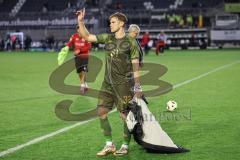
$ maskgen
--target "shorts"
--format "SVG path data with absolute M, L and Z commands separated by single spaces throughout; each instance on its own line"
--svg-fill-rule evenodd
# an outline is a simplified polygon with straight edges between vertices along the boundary
M 75 56 L 75 62 L 76 72 L 79 73 L 83 71 L 86 72 L 88 72 L 88 58 L 82 58 L 78 56 Z
M 133 83 L 119 84 L 109 84 L 103 81 L 101 89 L 99 92 L 98 99 L 98 107 L 104 107 L 110 110 L 112 110 L 114 105 L 115 105 L 118 111 L 123 112 L 126 110 L 127 110 L 127 106 L 129 102 L 130 101 L 131 101 L 134 95 L 133 88 Z

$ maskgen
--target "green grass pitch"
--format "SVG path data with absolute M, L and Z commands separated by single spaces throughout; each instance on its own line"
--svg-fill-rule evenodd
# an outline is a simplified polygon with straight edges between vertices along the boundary
M 179 119 L 175 118 L 165 119 L 160 120 L 161 126 L 166 131 L 176 144 L 183 146 L 191 150 L 191 152 L 182 154 L 151 154 L 147 153 L 132 140 L 130 146 L 130 152 L 127 156 L 115 158 L 112 154 L 102 158 L 96 157 L 96 153 L 104 146 L 104 139 L 101 133 L 98 118 L 92 121 L 84 124 L 58 135 L 29 146 L 0 158 L 6 160 L 64 160 L 69 159 L 73 160 L 78 159 L 84 160 L 103 159 L 125 159 L 136 160 L 140 159 L 157 160 L 157 159 L 166 160 L 174 159 L 175 160 L 226 160 L 224 159 L 237 160 L 240 156 L 240 143 L 239 139 L 240 133 L 240 63 L 237 63 L 220 69 L 203 77 L 181 86 L 164 95 L 148 99 L 150 109 L 157 117 L 161 113 L 165 113 L 165 105 L 168 100 L 172 99 L 178 102 L 178 108 L 174 114 L 185 114 L 186 116 Z M 65 95 L 52 90 L 49 86 L 49 77 L 57 65 L 56 61 L 57 57 L 57 53 L 23 52 L 0 52 L 0 152 L 27 142 L 75 123 L 58 119 L 54 112 L 55 105 L 60 101 L 66 99 L 72 99 L 74 102 L 70 110 L 75 113 L 81 112 L 95 107 L 98 99 L 72 95 Z M 240 61 L 240 50 L 231 49 L 233 50 L 171 51 L 166 51 L 165 55 L 156 56 L 152 51 L 149 56 L 145 56 L 145 62 L 159 63 L 167 67 L 169 71 L 160 78 L 175 85 L 192 79 L 222 66 Z M 109 117 L 113 130 L 113 140 L 119 148 L 122 140 L 122 126 L 120 118 L 117 112 L 113 112 Z M 79 80 L 74 70 L 65 80 L 65 84 L 79 85 Z M 103 70 L 102 70 L 96 82 L 88 84 L 92 87 L 100 87 Z M 103 52 L 93 52 L 93 55 L 103 59 Z M 68 58 L 73 57 L 70 54 Z

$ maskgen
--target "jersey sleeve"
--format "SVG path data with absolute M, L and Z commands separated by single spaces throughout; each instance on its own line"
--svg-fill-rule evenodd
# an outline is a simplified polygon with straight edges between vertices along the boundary
M 70 39 L 66 44 L 66 47 L 67 45 L 70 49 L 73 45 L 74 43 L 74 35 L 72 35 Z
M 130 42 L 131 40 L 131 47 L 130 51 L 131 59 L 134 59 L 139 58 L 140 53 L 139 52 L 139 48 L 137 43 L 135 39 L 131 39 Z
M 101 43 L 104 44 L 107 40 L 109 36 L 109 34 L 103 33 L 104 34 L 100 34 L 96 35 L 97 39 L 97 43 Z
M 86 43 L 85 41 L 84 46 L 83 45 L 80 49 L 82 53 L 88 53 L 91 49 L 91 43 L 87 42 Z

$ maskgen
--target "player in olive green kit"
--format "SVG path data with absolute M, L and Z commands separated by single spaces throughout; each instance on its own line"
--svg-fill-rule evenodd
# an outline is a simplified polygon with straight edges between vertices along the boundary
M 143 58 L 144 54 L 140 44 L 138 40 L 137 39 L 138 35 L 139 37 L 140 30 L 139 26 L 135 24 L 131 24 L 128 29 L 129 35 L 131 37 L 137 40 L 136 41 L 136 42 L 138 46 L 139 52 L 139 66 L 142 67 L 143 67 Z
M 129 101 L 133 99 L 134 96 L 138 98 L 142 97 L 142 92 L 140 84 L 139 75 L 139 61 L 138 59 L 139 55 L 139 51 L 135 39 L 125 34 L 124 28 L 127 21 L 126 15 L 118 12 L 114 14 L 109 17 L 110 23 L 110 29 L 112 34 L 104 34 L 94 35 L 89 33 L 85 27 L 84 22 L 85 9 L 84 9 L 77 12 L 78 17 L 78 21 L 80 28 L 80 33 L 83 38 L 89 42 L 93 42 L 105 44 L 106 56 L 105 74 L 98 100 L 98 114 L 100 121 L 100 125 L 104 135 L 106 139 L 106 145 L 101 151 L 96 154 L 99 156 L 104 156 L 112 152 L 115 155 L 124 155 L 128 153 L 128 146 L 131 137 L 129 132 L 125 121 L 126 117 L 126 108 Z M 111 127 L 107 117 L 108 112 L 113 108 L 114 104 L 117 108 L 123 121 L 123 141 L 122 145 L 120 149 L 116 151 L 116 148 L 112 141 Z

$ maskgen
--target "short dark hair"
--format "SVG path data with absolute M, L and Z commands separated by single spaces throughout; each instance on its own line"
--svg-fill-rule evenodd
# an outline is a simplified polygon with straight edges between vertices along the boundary
M 79 25 L 76 25 L 76 29 L 79 29 Z
M 119 20 L 123 22 L 124 22 L 124 26 L 126 24 L 128 20 L 125 14 L 118 12 L 117 12 L 113 14 L 109 17 L 109 20 L 114 17 L 115 17 Z

